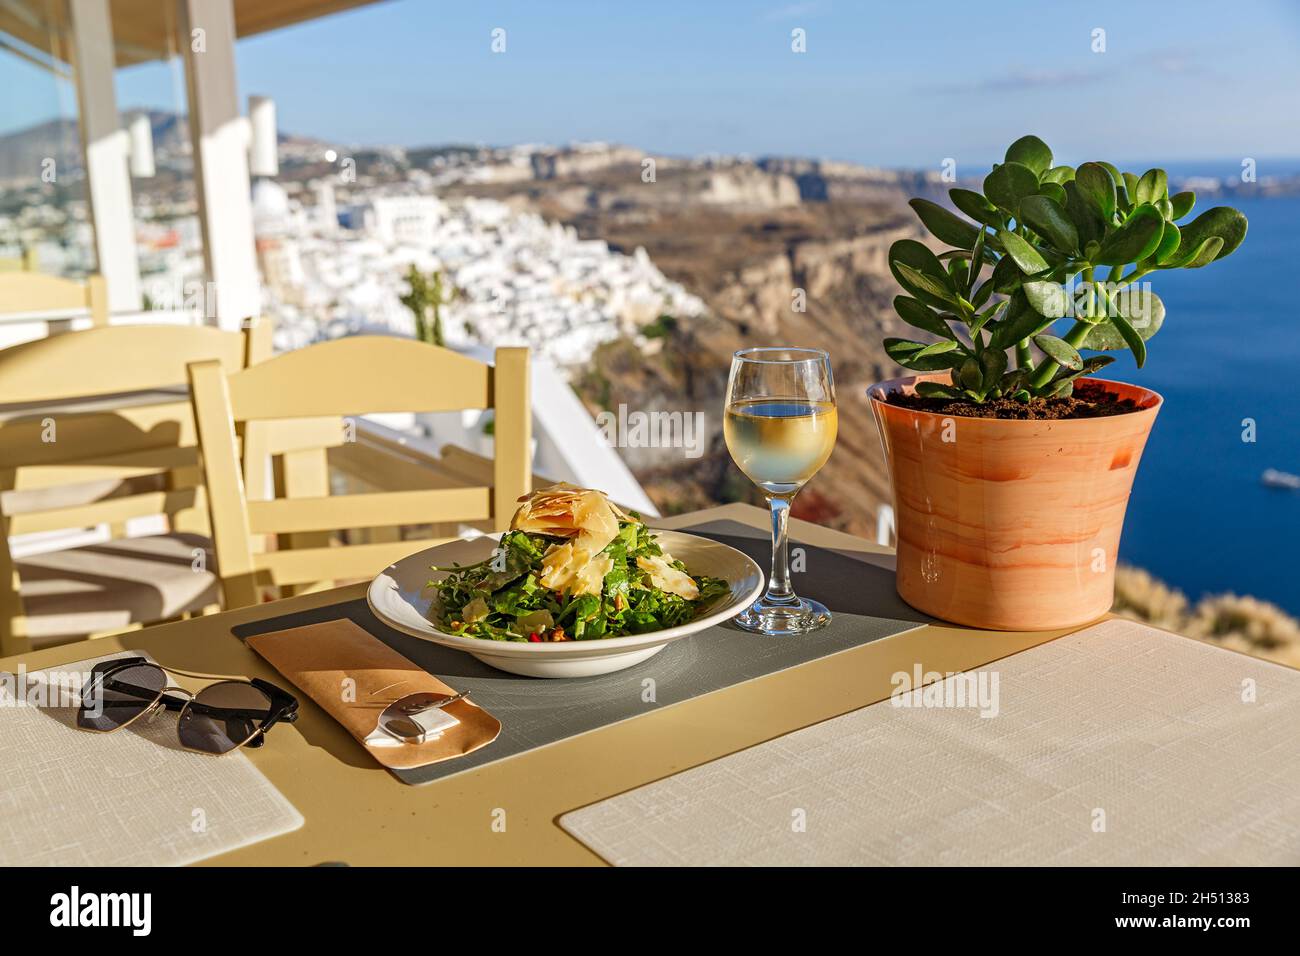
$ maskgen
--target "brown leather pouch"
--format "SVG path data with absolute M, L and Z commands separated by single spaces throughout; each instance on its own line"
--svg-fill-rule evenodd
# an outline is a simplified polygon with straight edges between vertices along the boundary
M 411 769 L 466 754 L 490 743 L 500 734 L 501 722 L 466 698 L 447 705 L 443 710 L 458 722 L 435 739 L 416 744 L 404 743 L 387 737 L 376 730 L 380 713 L 389 703 L 413 693 L 453 694 L 457 692 L 366 632 L 351 620 L 340 619 L 252 636 L 245 642 L 340 723 L 381 765 L 394 769 Z

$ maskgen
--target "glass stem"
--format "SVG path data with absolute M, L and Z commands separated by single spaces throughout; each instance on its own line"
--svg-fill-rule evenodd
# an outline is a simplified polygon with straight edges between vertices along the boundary
M 791 497 L 769 496 L 768 500 L 772 521 L 772 552 L 771 571 L 764 603 L 771 605 L 798 605 L 798 599 L 790 583 L 788 555 L 788 520 L 791 501 Z

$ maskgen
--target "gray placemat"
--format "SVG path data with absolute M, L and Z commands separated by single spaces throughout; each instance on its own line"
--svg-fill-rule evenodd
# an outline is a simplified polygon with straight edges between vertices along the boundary
M 496 742 L 467 755 L 417 769 L 393 771 L 398 778 L 411 785 L 428 783 L 734 685 L 909 630 L 931 620 L 897 599 L 890 556 L 863 556 L 869 560 L 792 542 L 801 552 L 795 565 L 805 568 L 794 576 L 796 591 L 825 604 L 835 613 L 831 624 L 821 631 L 795 638 L 771 639 L 729 626 L 714 627 L 671 644 L 649 660 L 623 671 L 589 678 L 537 679 L 500 672 L 461 652 L 395 631 L 374 617 L 364 598 L 267 619 L 234 628 L 241 640 L 253 635 L 346 617 L 424 669 L 459 690 L 470 690 L 476 703 L 501 720 L 502 731 Z M 769 539 L 745 525 L 725 520 L 683 529 L 738 548 L 766 566 L 770 557 Z M 654 701 L 646 701 L 646 678 L 654 680 Z

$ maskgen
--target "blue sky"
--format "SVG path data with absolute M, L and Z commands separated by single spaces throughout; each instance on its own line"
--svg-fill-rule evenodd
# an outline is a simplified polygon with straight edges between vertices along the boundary
M 1068 3 L 1019 0 L 902 3 L 799 0 L 792 2 L 460 2 L 393 0 L 239 42 L 237 54 L 241 92 L 269 94 L 277 101 L 281 128 L 346 144 L 507 143 L 606 139 L 671 154 L 730 153 L 805 155 L 887 165 L 935 166 L 946 157 L 987 166 L 1013 138 L 1031 130 L 1046 139 L 1066 162 L 1102 155 L 1136 161 L 1300 157 L 1300 5 L 1290 0 Z M 161 64 L 119 71 L 120 106 L 184 106 L 177 72 Z M 0 55 L 0 81 L 11 88 L 33 72 Z M 11 130 L 43 100 L 34 92 L 0 124 Z M 793 28 L 806 29 L 807 53 L 790 52 Z M 491 53 L 491 30 L 506 29 L 506 53 Z M 1095 28 L 1105 29 L 1106 52 L 1092 52 Z M 59 103 L 47 93 L 46 117 L 57 113 Z

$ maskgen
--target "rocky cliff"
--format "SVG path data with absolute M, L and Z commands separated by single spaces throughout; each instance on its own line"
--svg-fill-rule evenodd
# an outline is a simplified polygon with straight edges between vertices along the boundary
M 731 353 L 747 346 L 782 344 L 825 348 L 832 356 L 840 414 L 839 440 L 829 463 L 796 500 L 796 515 L 874 538 L 877 508 L 889 498 L 881 449 L 864 391 L 870 384 L 901 372 L 883 353 L 880 340 L 901 330 L 890 304 L 898 290 L 885 262 L 888 247 L 896 238 L 921 235 L 905 199 L 930 185 L 923 175 L 866 170 L 859 176 L 833 166 L 782 161 L 700 164 L 658 162 L 654 184 L 643 181 L 641 164 L 618 165 L 578 178 L 560 178 L 518 186 L 480 187 L 474 191 L 510 199 L 629 253 L 643 246 L 660 269 L 708 303 L 709 317 L 660 325 L 651 349 L 626 340 L 600 348 L 576 386 L 593 410 L 701 411 L 708 437 L 707 452 L 693 459 L 674 449 L 624 449 L 624 456 L 655 502 L 668 513 L 731 500 L 760 500 L 753 486 L 732 466 L 721 437 L 723 399 Z

